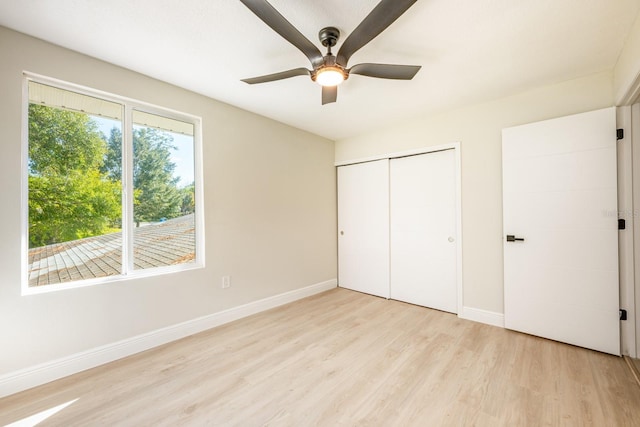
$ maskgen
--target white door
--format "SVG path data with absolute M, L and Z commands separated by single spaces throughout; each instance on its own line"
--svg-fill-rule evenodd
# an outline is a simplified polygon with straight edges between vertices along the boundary
M 455 154 L 454 150 L 436 152 L 394 159 L 390 161 L 390 278 L 391 298 L 419 305 L 455 313 L 457 312 L 456 249 L 456 177 Z
M 503 129 L 503 175 L 505 322 L 507 328 L 612 354 L 620 355 L 616 157 L 615 108 L 602 110 L 511 128 Z
M 338 189 L 338 238 L 339 286 L 346 288 L 387 298 L 389 295 L 389 161 L 386 159 L 369 162 L 337 167 Z

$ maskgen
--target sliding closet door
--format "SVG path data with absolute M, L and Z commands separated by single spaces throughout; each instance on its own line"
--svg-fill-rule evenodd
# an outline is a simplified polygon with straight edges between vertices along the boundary
M 389 298 L 389 160 L 376 161 L 338 167 L 338 229 L 339 285 L 345 288 Z
M 391 298 L 419 305 L 450 312 L 457 313 L 456 218 L 456 170 L 454 149 L 390 160 L 390 266 Z

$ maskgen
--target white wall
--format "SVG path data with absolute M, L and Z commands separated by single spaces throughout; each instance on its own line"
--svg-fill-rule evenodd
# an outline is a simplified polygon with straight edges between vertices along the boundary
M 0 27 L 0 189 L 3 204 L 0 213 L 0 377 L 4 374 L 263 298 L 333 279 L 336 275 L 336 222 L 334 152 L 333 142 L 141 75 Z M 20 296 L 21 187 L 21 90 L 23 70 L 64 80 L 200 116 L 203 120 L 204 180 L 206 244 L 206 268 L 166 276 L 135 280 L 29 296 Z M 232 275 L 232 288 L 219 289 L 222 275 Z
M 613 106 L 613 73 L 605 72 L 596 75 L 536 89 L 517 95 L 432 116 L 417 117 L 400 124 L 336 142 L 336 162 L 345 161 L 393 152 L 459 141 L 461 145 L 463 262 L 463 297 L 465 306 L 503 314 L 502 192 L 501 159 L 501 128 Z

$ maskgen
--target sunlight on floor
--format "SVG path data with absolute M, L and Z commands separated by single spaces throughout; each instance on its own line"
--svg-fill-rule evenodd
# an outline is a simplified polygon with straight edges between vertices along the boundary
M 31 427 L 35 426 L 39 423 L 59 412 L 80 399 L 78 398 L 71 401 L 62 404 L 52 408 L 45 410 L 7 425 L 4 427 Z

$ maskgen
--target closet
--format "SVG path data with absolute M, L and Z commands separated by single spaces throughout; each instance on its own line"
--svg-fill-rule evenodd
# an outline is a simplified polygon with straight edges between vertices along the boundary
M 338 185 L 338 220 L 339 286 L 358 291 L 450 312 L 457 312 L 458 299 L 457 272 L 457 175 L 455 149 L 397 157 L 341 166 L 337 167 Z
M 338 220 L 339 286 L 379 296 L 389 298 L 389 160 L 381 160 L 338 167 Z

